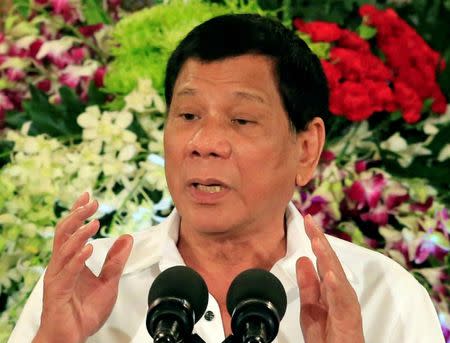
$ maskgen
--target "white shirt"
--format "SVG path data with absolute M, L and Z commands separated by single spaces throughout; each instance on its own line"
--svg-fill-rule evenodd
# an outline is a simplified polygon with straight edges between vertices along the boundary
M 366 343 L 445 343 L 440 327 L 436 312 L 426 291 L 409 273 L 396 263 L 383 255 L 331 236 L 326 236 L 337 255 L 349 280 L 356 292 L 362 309 L 363 327 Z M 150 286 L 160 272 L 174 265 L 185 265 L 176 247 L 180 218 L 175 210 L 163 223 L 148 230 L 134 234 L 134 245 L 120 281 L 117 301 L 110 316 L 104 325 L 96 334 L 89 338 L 87 342 L 118 343 L 136 343 L 153 342 L 146 329 L 147 296 Z M 304 343 L 299 323 L 299 292 L 296 280 L 295 269 L 296 260 L 301 256 L 307 256 L 315 263 L 316 259 L 311 249 L 310 241 L 304 230 L 303 219 L 293 204 L 289 204 L 286 214 L 287 234 L 287 254 L 274 265 L 271 272 L 279 278 L 286 290 L 288 303 L 286 314 L 280 324 L 280 330 L 274 343 Z M 10 343 L 26 343 L 31 342 L 38 328 L 42 306 L 42 277 L 31 295 L 9 340 Z M 203 316 L 193 329 L 207 343 L 221 343 L 225 338 L 218 303 L 210 294 L 207 311 L 212 311 L 215 317 L 208 322 Z M 94 273 L 99 273 L 107 252 L 114 240 L 108 238 L 94 241 L 94 253 L 87 263 Z

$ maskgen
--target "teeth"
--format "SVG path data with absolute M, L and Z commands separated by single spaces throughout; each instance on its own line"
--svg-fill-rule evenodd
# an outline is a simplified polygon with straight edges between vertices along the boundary
M 209 193 L 213 193 L 220 192 L 223 188 L 222 186 L 218 185 L 209 186 L 200 184 L 198 184 L 197 183 L 196 188 L 202 191 L 208 192 Z

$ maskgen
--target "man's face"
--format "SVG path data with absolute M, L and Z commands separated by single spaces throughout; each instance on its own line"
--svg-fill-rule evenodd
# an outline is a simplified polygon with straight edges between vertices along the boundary
M 195 59 L 189 59 L 184 65 L 175 84 L 172 101 L 166 124 L 164 140 L 167 182 L 176 207 L 182 218 L 182 225 L 206 233 L 222 233 L 273 224 L 275 217 L 282 218 L 287 204 L 293 193 L 301 155 L 298 138 L 292 131 L 278 91 L 273 72 L 274 65 L 269 58 L 256 55 L 244 55 L 219 61 L 205 63 Z

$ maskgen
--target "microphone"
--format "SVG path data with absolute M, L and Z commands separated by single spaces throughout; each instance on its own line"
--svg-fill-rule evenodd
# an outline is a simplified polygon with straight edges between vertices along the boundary
M 147 329 L 155 343 L 177 343 L 186 341 L 191 339 L 194 324 L 200 319 L 206 309 L 208 301 L 208 292 L 207 285 L 199 274 L 191 268 L 184 266 L 176 266 L 168 269 L 163 272 L 156 278 L 151 287 L 149 292 L 148 299 L 149 309 L 147 314 L 146 323 Z
M 277 335 L 279 327 L 279 323 L 284 315 L 287 307 L 287 297 L 283 286 L 279 280 L 274 275 L 267 271 L 260 269 L 249 269 L 238 275 L 233 281 L 227 293 L 227 309 L 231 316 L 231 327 L 234 337 L 233 341 L 239 343 L 269 343 L 273 341 Z

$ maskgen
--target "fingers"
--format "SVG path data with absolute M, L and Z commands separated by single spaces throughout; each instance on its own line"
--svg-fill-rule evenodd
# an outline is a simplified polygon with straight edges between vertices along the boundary
M 356 294 L 353 288 L 347 278 L 340 262 L 336 254 L 323 233 L 315 223 L 310 215 L 305 217 L 305 226 L 306 232 L 310 239 L 313 252 L 317 258 L 317 268 L 319 276 L 322 281 L 320 287 L 320 294 L 321 300 L 328 308 L 329 313 L 332 317 L 341 318 L 343 313 L 356 313 L 358 318 L 360 309 Z
M 305 257 L 301 257 L 297 260 L 296 267 L 296 271 L 297 281 L 300 292 L 300 300 L 302 305 L 314 303 L 318 303 L 320 299 L 320 283 L 315 270 L 312 262 L 309 258 Z
M 53 247 L 53 253 L 57 253 L 66 240 L 78 229 L 82 226 L 85 221 L 86 220 L 95 213 L 98 207 L 98 202 L 95 200 L 91 200 L 90 202 L 74 209 L 71 213 L 64 218 L 57 224 Z
M 62 291 L 63 289 L 66 294 L 71 294 L 71 293 L 76 285 L 80 274 L 85 267 L 86 260 L 92 255 L 93 249 L 92 244 L 87 244 L 74 256 L 64 265 L 60 272 L 58 276 L 58 288 Z
M 311 241 L 311 245 L 313 252 L 317 258 L 317 269 L 320 277 L 322 281 L 326 273 L 331 271 L 340 279 L 346 279 L 345 273 L 340 262 L 338 258 L 325 236 L 321 229 L 315 224 L 313 219 L 309 214 L 305 218 L 305 230 L 307 234 Z
M 75 201 L 70 211 L 72 212 L 73 211 L 77 208 L 87 204 L 89 200 L 89 193 L 87 192 L 83 192 L 80 197 Z
M 327 304 L 330 316 L 333 318 L 343 319 L 343 313 L 347 313 L 353 319 L 360 317 L 360 306 L 355 291 L 348 282 L 340 282 L 333 272 L 329 271 L 325 276 L 324 281 L 323 294 L 324 302 Z
M 127 260 L 130 254 L 133 243 L 133 238 L 129 235 L 123 235 L 117 239 L 107 254 L 106 259 L 99 277 L 101 279 L 106 283 L 110 283 L 116 286 L 121 275 Z
M 91 238 L 98 231 L 100 224 L 98 220 L 94 220 L 81 227 L 65 241 L 61 247 L 58 252 L 58 256 L 54 260 L 52 271 L 54 273 L 58 273 L 65 265 L 69 261 L 82 249 L 90 237 Z

